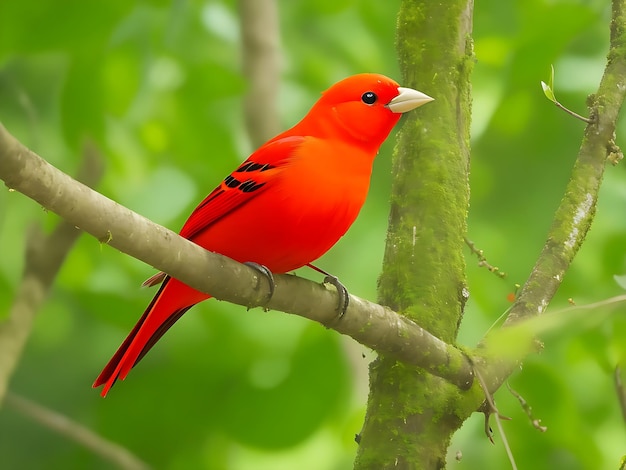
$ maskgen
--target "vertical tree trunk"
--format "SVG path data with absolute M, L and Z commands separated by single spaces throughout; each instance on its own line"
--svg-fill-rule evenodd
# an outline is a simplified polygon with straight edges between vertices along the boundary
M 463 251 L 469 195 L 468 176 L 469 163 L 470 77 L 473 61 L 471 37 L 473 0 L 458 0 L 440 3 L 423 0 L 406 0 L 402 3 L 398 21 L 397 45 L 404 85 L 421 90 L 434 97 L 435 102 L 409 115 L 400 132 L 394 157 L 391 211 L 383 270 L 379 283 L 379 301 L 408 316 L 447 342 L 454 342 L 467 296 Z M 370 365 L 370 394 L 355 469 L 435 469 L 445 467 L 446 451 L 451 437 L 468 413 L 458 409 L 461 391 L 441 379 L 382 356 Z
M 239 0 L 240 23 L 242 42 L 242 64 L 244 73 L 249 83 L 249 89 L 244 100 L 245 119 L 249 137 L 254 148 L 260 146 L 267 140 L 280 132 L 281 128 L 276 108 L 276 104 L 280 79 L 280 35 L 278 6 L 276 0 Z

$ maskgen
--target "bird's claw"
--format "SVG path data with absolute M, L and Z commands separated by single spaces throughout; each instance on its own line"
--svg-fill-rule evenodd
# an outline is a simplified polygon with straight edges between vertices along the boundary
M 338 313 L 337 320 L 342 318 L 346 312 L 349 304 L 349 294 L 345 286 L 341 283 L 337 277 L 327 273 L 323 281 L 324 284 L 330 284 L 334 286 L 337 290 L 339 300 L 337 309 Z
M 273 274 L 270 269 L 263 265 L 258 263 L 252 262 L 244 262 L 243 264 L 250 267 L 254 269 L 263 275 L 268 280 L 269 286 L 269 292 L 264 302 L 264 305 L 267 305 L 272 298 L 274 293 L 275 287 L 275 283 Z

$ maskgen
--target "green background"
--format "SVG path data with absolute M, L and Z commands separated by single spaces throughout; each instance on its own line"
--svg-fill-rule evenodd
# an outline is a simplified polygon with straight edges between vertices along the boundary
M 350 469 L 367 398 L 367 364 L 374 356 L 366 348 L 306 320 L 274 312 L 250 311 L 213 300 L 200 305 L 182 319 L 138 367 L 103 400 L 90 384 L 149 302 L 153 292 L 137 288 L 154 270 L 84 235 L 69 256 L 40 315 L 9 389 L 70 417 L 132 451 L 157 469 Z M 252 150 L 243 126 L 242 99 L 248 86 L 242 74 L 237 5 L 234 1 L 148 1 L 0 0 L 0 120 L 20 140 L 62 170 L 73 175 L 80 162 L 80 147 L 85 135 L 92 136 L 106 158 L 106 172 L 98 191 L 159 223 L 177 230 L 198 202 Z M 467 250 L 470 299 L 461 328 L 460 343 L 472 347 L 509 305 L 506 297 L 526 278 L 541 248 L 577 153 L 584 124 L 559 111 L 543 96 L 539 80 L 547 80 L 551 63 L 555 65 L 557 98 L 573 110 L 585 115 L 585 100 L 600 80 L 608 44 L 609 1 L 516 1 L 486 0 L 475 5 L 475 63 L 469 236 L 508 277 L 502 280 L 479 267 Z M 613 385 L 613 367 L 625 358 L 625 309 L 616 307 L 609 317 L 594 309 L 570 322 L 565 314 L 545 337 L 545 351 L 530 357 L 510 381 L 549 430 L 536 431 L 506 388 L 495 394 L 500 411 L 514 419 L 503 424 L 520 469 L 615 469 L 626 450 L 626 430 Z M 394 49 L 395 17 L 400 1 L 354 0 L 280 1 L 281 75 L 278 108 L 284 128 L 294 124 L 331 83 L 353 73 L 375 71 L 400 79 Z M 624 292 L 613 276 L 626 274 L 626 170 L 623 165 L 608 167 L 595 222 L 552 307 L 598 301 Z M 352 230 L 317 265 L 339 276 L 353 294 L 375 301 L 386 230 L 392 137 L 380 151 L 368 201 Z M 0 410 L 0 460 L 3 468 L 110 468 L 110 464 L 66 438 L 39 426 L 7 406 Z M 27 227 L 36 221 L 51 229 L 58 219 L 29 199 L 5 189 L 0 192 L 0 318 L 7 313 L 20 279 Z M 508 466 L 500 435 L 492 446 L 483 434 L 483 415 L 475 414 L 455 437 L 450 448 L 450 468 L 502 469 Z M 618 127 L 617 145 L 623 144 L 623 122 Z

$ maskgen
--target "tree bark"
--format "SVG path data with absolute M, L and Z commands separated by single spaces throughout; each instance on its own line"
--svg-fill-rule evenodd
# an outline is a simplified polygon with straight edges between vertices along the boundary
M 435 98 L 432 109 L 408 117 L 399 134 L 393 165 L 394 181 L 392 191 L 391 210 L 383 270 L 379 283 L 379 302 L 424 325 L 436 336 L 449 343 L 454 342 L 467 296 L 463 250 L 469 195 L 468 174 L 469 166 L 470 80 L 473 58 L 471 38 L 472 1 L 464 0 L 442 3 L 406 0 L 402 3 L 398 21 L 397 45 L 404 84 L 424 91 Z M 462 423 L 453 406 L 459 390 L 438 378 L 401 363 L 394 358 L 382 354 L 370 365 L 370 394 L 355 469 L 385 469 L 444 468 L 449 439 Z
M 280 34 L 278 8 L 275 0 L 239 0 L 240 25 L 242 41 L 243 70 L 249 84 L 249 89 L 244 100 L 245 119 L 248 134 L 255 149 L 267 140 L 280 132 L 280 122 L 276 109 L 276 104 L 280 79 L 280 56 L 279 52 Z

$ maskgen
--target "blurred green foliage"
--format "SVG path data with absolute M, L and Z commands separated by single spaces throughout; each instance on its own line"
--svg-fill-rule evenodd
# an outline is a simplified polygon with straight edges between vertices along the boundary
M 194 308 L 104 401 L 89 385 L 145 307 L 154 292 L 137 289 L 142 280 L 154 273 L 149 267 L 83 236 L 65 263 L 11 383 L 12 390 L 59 411 L 130 449 L 157 469 L 350 469 L 364 411 L 370 353 L 350 340 L 301 319 L 273 312 L 250 311 L 213 300 Z M 89 135 L 106 155 L 106 175 L 98 190 L 161 224 L 177 230 L 193 207 L 251 150 L 243 125 L 241 99 L 247 88 L 241 72 L 237 13 L 235 1 L 106 1 L 0 1 L 0 119 L 11 132 L 57 167 L 72 174 L 79 165 L 81 142 Z M 488 0 L 475 4 L 475 66 L 470 238 L 485 251 L 490 262 L 509 274 L 504 281 L 479 268 L 468 251 L 470 299 L 461 330 L 460 343 L 472 346 L 508 306 L 507 295 L 523 282 L 540 250 L 578 149 L 583 124 L 558 110 L 543 95 L 539 81 L 548 79 L 551 63 L 556 69 L 555 91 L 561 103 L 584 115 L 586 95 L 594 91 L 601 75 L 608 42 L 609 3 L 600 0 L 511 2 Z M 584 321 L 569 322 L 566 314 L 545 336 L 545 352 L 530 358 L 511 381 L 549 430 L 543 434 L 533 428 L 514 397 L 504 389 L 495 396 L 500 410 L 514 420 L 503 423 L 519 468 L 578 469 L 616 468 L 625 451 L 625 428 L 613 385 L 613 367 L 626 357 L 624 307 L 615 307 L 611 315 L 589 310 Z M 400 0 L 283 1 L 279 1 L 283 62 L 279 108 L 285 128 L 298 120 L 325 88 L 345 75 L 372 70 L 399 78 L 394 49 L 395 16 Z M 600 300 L 624 292 L 612 276 L 626 274 L 626 175 L 623 164 L 608 168 L 595 224 L 553 304 L 562 308 L 570 297 L 578 304 Z M 318 265 L 338 275 L 354 294 L 374 300 L 384 245 L 392 143 L 386 143 L 377 162 L 370 197 L 354 228 Z M 0 460 L 3 468 L 111 468 L 100 458 L 5 407 L 0 412 Z M 35 220 L 50 228 L 58 219 L 21 195 L 0 190 L 0 316 L 5 315 L 21 275 L 26 228 Z M 484 436 L 482 416 L 476 414 L 463 427 L 450 446 L 450 467 L 500 469 L 508 466 L 499 435 L 493 447 Z M 623 144 L 624 122 L 618 127 L 617 144 Z M 457 450 L 464 456 L 459 464 L 453 462 Z

